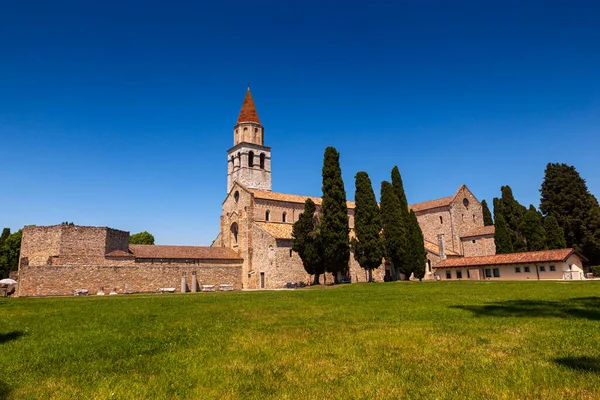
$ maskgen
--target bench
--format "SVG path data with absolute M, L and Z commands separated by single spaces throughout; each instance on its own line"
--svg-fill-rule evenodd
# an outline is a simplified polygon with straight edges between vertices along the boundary
M 233 291 L 233 284 L 221 284 L 219 285 L 220 291 Z
M 202 291 L 205 292 L 214 292 L 215 290 L 215 285 L 202 285 Z
M 74 295 L 77 296 L 87 296 L 89 292 L 88 291 L 87 289 L 77 289 L 74 291 Z
M 174 293 L 176 290 L 176 288 L 161 288 L 159 289 L 161 293 Z

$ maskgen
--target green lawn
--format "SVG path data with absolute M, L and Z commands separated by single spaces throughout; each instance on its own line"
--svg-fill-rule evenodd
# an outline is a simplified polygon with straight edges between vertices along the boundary
M 600 282 L 433 282 L 361 284 L 287 291 L 179 294 L 0 300 L 0 352 L 0 390 L 6 398 L 202 398 L 311 399 L 340 398 L 515 399 L 600 399 Z

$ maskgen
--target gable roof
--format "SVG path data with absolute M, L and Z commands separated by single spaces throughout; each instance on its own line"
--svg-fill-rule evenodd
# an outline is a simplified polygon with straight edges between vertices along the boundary
M 430 252 L 435 254 L 440 255 L 439 245 L 436 244 L 427 240 L 424 240 L 424 246 L 426 250 Z M 459 256 L 461 255 L 451 250 L 446 249 L 445 252 L 447 256 Z
M 237 122 L 238 124 L 244 122 L 252 122 L 260 124 L 260 122 L 256 108 L 250 91 L 250 87 L 248 87 Z
M 467 190 L 474 197 L 475 197 L 465 184 L 461 184 L 457 190 L 454 195 L 434 200 L 418 203 L 411 205 L 409 205 L 409 209 L 411 209 L 415 212 L 423 211 L 436 208 L 445 207 L 449 206 L 459 194 L 463 188 Z
M 306 196 L 291 194 L 259 190 L 249 189 L 249 191 L 253 193 L 256 199 L 262 199 L 276 201 L 280 201 L 304 204 L 306 200 L 310 198 L 316 205 L 320 206 L 322 203 L 322 199 L 318 197 Z M 347 209 L 355 209 L 355 202 L 347 201 Z
M 491 256 L 479 256 L 471 257 L 449 258 L 442 261 L 434 268 L 440 268 L 476 266 L 501 265 L 518 264 L 532 263 L 553 262 L 560 262 L 564 261 L 575 252 L 571 247 L 565 249 L 549 250 L 532 252 L 528 252 L 505 254 L 499 254 Z M 585 260 L 585 257 L 577 253 L 579 257 Z
M 258 222 L 253 222 L 270 235 L 277 239 L 285 239 L 289 240 L 293 239 L 292 232 L 293 228 L 293 224 L 289 223 L 267 222 Z M 355 233 L 354 229 L 350 229 L 349 237 L 351 239 L 355 237 Z
M 232 249 L 225 247 L 188 246 L 153 245 L 129 245 L 130 250 L 137 259 L 195 259 L 218 260 L 222 260 L 241 261 L 242 259 Z
M 490 235 L 494 235 L 495 231 L 495 229 L 494 225 L 490 225 L 490 226 L 477 227 L 461 237 L 462 238 Z

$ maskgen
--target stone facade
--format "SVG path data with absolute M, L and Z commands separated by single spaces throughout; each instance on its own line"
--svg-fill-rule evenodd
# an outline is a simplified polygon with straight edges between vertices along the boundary
M 182 276 L 186 281 L 186 290 L 192 290 L 192 276 L 195 275 L 198 285 L 217 285 L 224 284 L 233 285 L 233 289 L 241 289 L 241 261 L 236 254 L 228 250 L 224 253 L 216 249 L 188 246 L 148 246 L 153 248 L 152 258 L 148 258 L 143 251 L 146 246 L 129 246 L 129 232 L 101 227 L 90 227 L 58 225 L 43 227 L 28 226 L 24 228 L 20 255 L 18 296 L 72 295 L 75 290 L 86 289 L 91 294 L 96 294 L 102 287 L 107 293 L 115 288 L 118 293 L 143 292 L 158 292 L 162 288 L 175 288 L 181 292 Z

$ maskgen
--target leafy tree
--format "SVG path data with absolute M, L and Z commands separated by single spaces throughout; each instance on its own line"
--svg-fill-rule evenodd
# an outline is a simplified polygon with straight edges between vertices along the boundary
M 10 228 L 4 228 L 1 235 L 0 236 L 0 247 L 1 249 L 6 240 L 10 235 Z
M 496 254 L 505 254 L 514 252 L 512 236 L 505 219 L 502 214 L 495 214 L 495 232 L 494 237 L 496 248 Z
M 369 282 L 373 282 L 372 271 L 381 265 L 383 257 L 383 250 L 380 235 L 382 227 L 380 212 L 370 178 L 366 172 L 358 172 L 355 177 L 356 183 L 355 200 L 354 227 L 357 238 L 352 240 L 352 247 L 354 251 L 354 257 L 361 267 L 368 271 L 369 278 Z
M 426 253 L 424 245 L 424 238 L 416 216 L 413 210 L 410 210 L 408 219 L 409 225 L 409 235 L 408 239 L 409 243 L 409 268 L 414 274 L 415 278 L 422 280 L 425 274 Z
M 325 149 L 323 168 L 322 170 L 323 184 L 322 189 L 323 193 L 322 202 L 321 234 L 324 245 L 324 259 L 327 270 L 334 275 L 336 284 L 339 280 L 339 275 L 347 273 L 350 254 L 349 239 L 349 220 L 347 212 L 346 194 L 343 183 L 339 161 L 339 154 L 335 148 L 330 146 Z
M 482 200 L 481 204 L 482 206 L 483 218 L 484 226 L 490 226 L 494 225 L 493 219 L 487 203 L 486 200 Z
M 406 273 L 405 262 L 406 255 L 404 251 L 405 245 L 405 232 L 402 220 L 400 201 L 394 192 L 394 188 L 390 182 L 384 181 L 381 184 L 381 190 L 380 203 L 383 232 L 384 253 L 386 257 L 392 264 L 392 279 L 397 281 L 399 272 Z
M 566 164 L 550 163 L 546 167 L 544 179 L 541 188 L 541 198 L 540 209 L 544 216 L 554 216 L 559 226 L 563 229 L 567 247 L 571 247 L 583 253 L 590 261 L 591 265 L 600 264 L 600 209 L 597 199 L 589 191 L 585 181 L 574 167 Z
M 325 272 L 325 268 L 323 260 L 323 247 L 321 237 L 319 230 L 319 221 L 316 212 L 316 205 L 311 199 L 307 199 L 305 203 L 304 210 L 299 216 L 298 220 L 294 223 L 292 232 L 293 242 L 293 250 L 298 253 L 303 262 L 303 265 L 307 273 L 314 275 L 314 280 L 313 284 L 319 284 L 320 275 Z
M 502 186 L 501 191 L 502 195 L 501 198 L 494 198 L 494 215 L 501 215 L 504 217 L 512 243 L 513 252 L 520 252 L 527 251 L 527 247 L 524 236 L 520 231 L 521 220 L 527 209 L 523 206 L 514 198 L 512 190 L 509 186 Z
M 544 220 L 544 226 L 546 233 L 546 240 L 548 249 L 559 249 L 566 248 L 567 246 L 564 235 L 563 229 L 559 226 L 557 221 L 555 217 L 549 214 Z
M 129 243 L 132 244 L 155 245 L 155 241 L 154 236 L 146 231 L 130 235 L 129 239 Z
M 547 249 L 546 238 L 546 232 L 543 225 L 542 216 L 533 205 L 530 205 L 529 211 L 526 211 L 521 221 L 520 230 L 525 238 L 527 247 L 527 251 L 538 251 Z
M 20 251 L 22 236 L 22 231 L 20 230 L 9 235 L 5 240 L 3 244 L 0 248 L 0 272 L 3 277 L 7 277 L 10 271 L 14 271 L 18 270 L 18 265 L 19 261 Z

